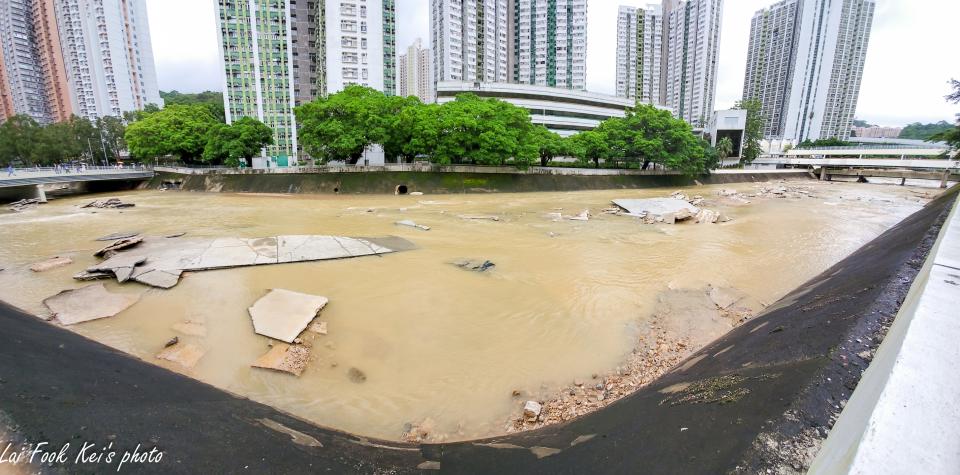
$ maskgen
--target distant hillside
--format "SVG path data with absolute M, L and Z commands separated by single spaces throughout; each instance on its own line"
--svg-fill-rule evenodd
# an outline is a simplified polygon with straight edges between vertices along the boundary
M 935 135 L 952 129 L 954 125 L 946 121 L 941 121 L 936 123 L 923 124 L 919 123 L 913 123 L 904 128 L 899 137 L 902 139 L 907 139 L 926 140 Z
M 181 93 L 175 90 L 170 92 L 160 91 L 160 95 L 166 105 L 187 105 L 200 104 L 207 105 L 211 113 L 222 122 L 225 122 L 225 117 L 222 93 L 214 91 L 206 91 L 199 93 Z

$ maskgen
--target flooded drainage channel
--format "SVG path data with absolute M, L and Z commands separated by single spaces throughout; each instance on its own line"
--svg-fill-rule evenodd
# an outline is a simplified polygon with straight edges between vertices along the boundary
M 51 318 L 72 330 L 136 356 L 326 426 L 384 439 L 433 442 L 483 437 L 565 421 L 604 406 L 646 384 L 690 354 L 755 315 L 765 307 L 920 208 L 937 190 L 837 183 L 793 182 L 782 184 L 732 185 L 682 189 L 519 194 L 418 196 L 408 192 L 392 196 L 295 196 L 135 192 L 115 197 L 136 207 L 115 209 L 82 208 L 92 197 L 70 198 L 0 217 L 0 299 Z M 614 206 L 613 200 L 675 199 L 670 216 Z M 106 234 L 132 230 L 144 240 L 93 256 L 112 242 L 96 242 Z M 103 311 L 109 297 L 112 306 L 102 318 L 63 318 L 83 305 Z M 78 302 L 63 302 L 70 293 L 42 301 L 71 288 L 91 292 Z

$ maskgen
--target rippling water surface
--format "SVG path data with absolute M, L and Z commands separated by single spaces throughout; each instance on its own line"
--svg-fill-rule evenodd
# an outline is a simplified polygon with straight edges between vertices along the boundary
M 187 320 L 206 324 L 207 337 L 178 336 L 203 347 L 207 354 L 188 374 L 231 391 L 280 408 L 323 425 L 377 437 L 398 439 L 405 423 L 431 418 L 453 439 L 500 433 L 508 416 L 519 408 L 511 392 L 516 389 L 535 394 L 616 366 L 633 349 L 640 326 L 649 318 L 659 293 L 666 289 L 701 288 L 708 284 L 734 287 L 769 304 L 921 207 L 916 189 L 890 186 L 810 183 L 817 197 L 800 200 L 758 199 L 748 205 L 707 205 L 734 217 L 732 222 L 715 225 L 643 225 L 631 218 L 598 214 L 615 198 L 662 197 L 673 189 L 523 194 L 403 196 L 295 196 L 142 192 L 112 195 L 137 204 L 133 209 L 91 211 L 77 208 L 98 196 L 62 199 L 21 214 L 0 214 L 0 298 L 37 314 L 47 313 L 40 301 L 64 289 L 80 287 L 70 276 L 97 261 L 91 253 L 100 247 L 95 237 L 128 229 L 156 236 L 185 230 L 190 237 L 255 237 L 285 234 L 322 234 L 352 236 L 400 235 L 414 242 L 419 249 L 387 256 L 191 273 L 170 291 L 107 282 L 110 291 L 143 294 L 139 303 L 116 317 L 75 326 L 73 330 L 147 360 L 179 370 L 153 357 L 173 335 L 172 325 Z M 267 348 L 267 338 L 255 335 L 246 309 L 272 287 L 328 296 L 330 302 L 319 318 L 329 323 L 329 335 L 315 338 L 310 366 L 300 379 L 248 367 Z M 74 265 L 40 274 L 27 270 L 31 263 L 56 255 L 72 256 Z M 494 271 L 479 275 L 448 264 L 459 258 L 489 259 L 497 264 Z M 560 209 L 571 216 L 589 208 L 596 216 L 588 222 L 554 221 L 546 215 Z M 393 224 L 406 218 L 433 227 L 429 233 Z M 500 222 L 462 220 L 460 214 L 499 215 Z M 696 187 L 683 191 L 712 198 L 720 187 Z M 368 376 L 363 384 L 352 383 L 346 373 L 356 367 Z M 755 190 L 753 184 L 728 186 L 748 193 Z

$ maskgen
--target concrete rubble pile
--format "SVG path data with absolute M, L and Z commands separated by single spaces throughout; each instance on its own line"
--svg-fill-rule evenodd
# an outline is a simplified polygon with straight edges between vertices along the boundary
M 21 212 L 46 202 L 36 198 L 31 199 L 25 199 L 14 202 L 8 205 L 9 210 L 16 212 Z
M 81 208 L 115 209 L 131 208 L 136 205 L 132 203 L 125 203 L 120 200 L 116 198 L 111 198 L 104 200 L 96 200 L 80 207 Z
M 260 265 L 339 259 L 387 254 L 397 251 L 377 243 L 399 243 L 400 249 L 413 248 L 412 243 L 392 237 L 383 240 L 314 235 L 285 235 L 261 238 L 178 239 L 154 238 L 138 238 L 109 246 L 104 249 L 114 253 L 108 259 L 74 276 L 78 280 L 90 280 L 115 277 L 119 283 L 134 281 L 150 286 L 167 289 L 177 285 L 183 272 L 208 270 Z M 109 248 L 118 245 L 124 247 L 115 250 Z

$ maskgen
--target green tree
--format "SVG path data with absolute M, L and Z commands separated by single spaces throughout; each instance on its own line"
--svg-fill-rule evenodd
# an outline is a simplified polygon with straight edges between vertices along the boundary
M 220 92 L 208 91 L 193 94 L 183 93 L 174 90 L 168 92 L 160 91 L 160 95 L 166 106 L 175 105 L 201 105 L 207 108 L 210 113 L 220 122 L 225 122 L 225 115 L 223 95 Z
M 953 128 L 953 125 L 944 120 L 938 122 L 925 124 L 917 122 L 907 125 L 900 133 L 899 138 L 903 139 L 924 140 L 929 140 L 934 136 L 941 133 L 946 132 Z
M 960 114 L 957 114 L 957 121 L 956 126 L 948 130 L 936 134 L 928 139 L 934 141 L 945 142 L 955 151 L 960 150 Z M 951 86 L 954 91 L 946 96 L 946 100 L 955 104 L 960 104 L 960 81 L 956 80 L 951 80 Z
M 208 108 L 200 105 L 173 105 L 147 115 L 142 119 L 129 125 L 125 133 L 125 140 L 132 155 L 141 159 L 157 158 L 170 155 L 178 157 L 186 163 L 195 163 L 202 157 L 207 141 L 207 133 L 219 122 L 210 113 Z
M 473 94 L 461 94 L 453 101 L 443 104 L 439 108 L 436 145 L 430 157 L 434 162 L 443 164 L 458 163 L 469 163 L 481 165 L 506 165 L 510 159 L 514 165 L 523 168 L 535 163 L 539 155 L 538 146 L 533 136 L 534 130 L 527 110 L 501 100 L 481 98 Z
M 578 158 L 581 163 L 586 163 L 593 160 L 595 168 L 599 168 L 599 161 L 608 157 L 610 153 L 610 149 L 603 134 L 596 130 L 591 130 L 578 133 L 568 139 L 568 146 L 572 155 Z
M 217 164 L 225 164 L 229 166 L 239 166 L 241 159 L 250 160 L 259 153 L 266 146 L 274 143 L 272 129 L 256 119 L 249 117 L 243 117 L 230 125 L 218 123 L 210 129 L 203 155 L 203 160 L 208 163 Z
M 350 85 L 342 91 L 295 108 L 295 114 L 299 127 L 300 142 L 309 155 L 324 162 L 342 159 L 353 165 L 361 158 L 365 149 L 372 144 L 383 144 L 388 138 L 389 127 L 393 119 L 385 115 L 388 108 L 388 101 L 383 93 L 367 87 Z
M 606 120 L 600 124 L 596 131 L 603 135 L 609 147 L 607 160 L 622 161 L 629 163 L 637 163 L 641 169 L 646 169 L 653 163 L 691 175 L 706 173 L 710 168 L 701 141 L 693 133 L 689 124 L 682 120 L 676 118 L 668 111 L 662 110 L 650 105 L 641 105 L 626 113 L 625 118 L 614 118 Z
M 549 130 L 545 126 L 539 125 L 534 125 L 531 136 L 537 145 L 540 159 L 540 165 L 544 167 L 548 166 L 551 161 L 558 156 L 567 154 L 567 142 L 558 134 Z
M 36 163 L 34 149 L 40 138 L 42 131 L 40 125 L 28 115 L 14 115 L 0 125 L 0 153 L 5 165 L 13 164 L 32 165 Z
M 751 163 L 761 155 L 762 149 L 760 142 L 763 138 L 763 119 L 761 111 L 762 105 L 759 100 L 754 99 L 750 100 L 742 100 L 737 102 L 734 108 L 747 111 L 743 148 L 741 152 L 741 163 L 746 164 Z
M 837 138 L 828 138 L 824 139 L 819 139 L 812 141 L 808 139 L 798 144 L 798 148 L 832 147 L 841 147 L 854 145 L 850 142 L 844 141 Z
M 732 141 L 729 137 L 723 137 L 717 142 L 716 149 L 720 161 L 727 159 L 733 152 L 734 147 Z

